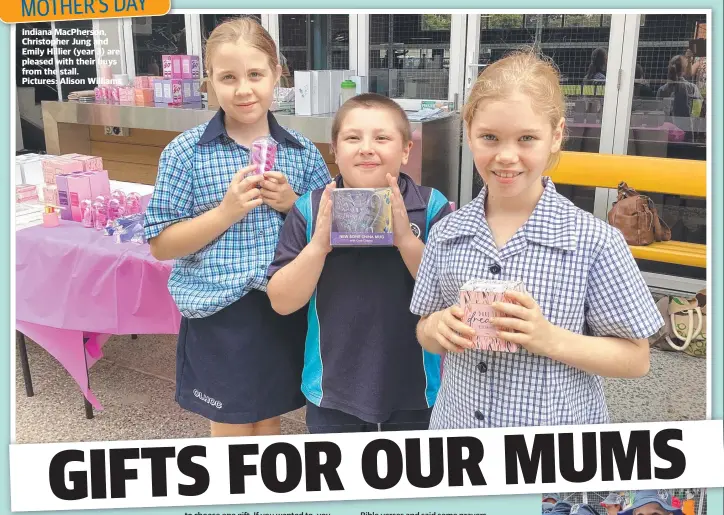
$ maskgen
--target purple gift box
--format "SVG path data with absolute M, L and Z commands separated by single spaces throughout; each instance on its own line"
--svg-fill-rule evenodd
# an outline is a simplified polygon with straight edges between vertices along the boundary
M 393 246 L 393 238 L 391 196 L 391 188 L 343 188 L 332 191 L 332 213 L 330 241 L 331 245 L 340 247 L 349 246 L 357 247 L 364 246 Z

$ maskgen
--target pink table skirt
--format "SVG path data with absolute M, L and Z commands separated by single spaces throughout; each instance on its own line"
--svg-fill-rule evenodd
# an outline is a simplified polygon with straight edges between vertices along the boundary
M 86 397 L 97 410 L 102 408 L 88 386 L 87 369 L 101 357 L 101 348 L 110 334 L 177 334 L 180 323 L 180 314 L 166 287 L 172 262 L 161 262 L 151 256 L 149 245 L 115 244 L 112 238 L 74 222 L 62 222 L 57 228 L 31 227 L 16 232 L 16 328 L 42 346 L 64 366 L 76 381 Z M 90 339 L 83 345 L 84 336 Z

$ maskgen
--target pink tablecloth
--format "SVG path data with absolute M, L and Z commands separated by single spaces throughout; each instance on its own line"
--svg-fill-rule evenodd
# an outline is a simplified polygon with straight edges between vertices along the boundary
M 149 245 L 116 244 L 111 237 L 73 222 L 62 222 L 57 228 L 31 227 L 16 231 L 16 315 L 17 329 L 42 346 L 60 362 L 78 383 L 83 393 L 96 409 L 103 409 L 88 386 L 87 369 L 101 357 L 101 347 L 110 334 L 177 334 L 180 323 L 180 313 L 166 288 L 172 262 L 161 262 L 151 257 Z M 83 345 L 83 335 L 91 339 Z

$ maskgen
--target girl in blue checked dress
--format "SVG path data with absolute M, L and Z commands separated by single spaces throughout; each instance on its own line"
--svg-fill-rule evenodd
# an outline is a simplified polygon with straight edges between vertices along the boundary
M 609 418 L 600 377 L 640 377 L 649 371 L 649 337 L 664 324 L 620 231 L 580 209 L 557 192 L 550 178 L 542 175 L 556 164 L 564 133 L 565 106 L 556 69 L 532 52 L 519 52 L 488 66 L 478 79 L 463 112 L 476 168 L 486 184 L 476 199 L 436 224 L 430 235 L 419 270 L 411 305 L 412 312 L 422 316 L 417 328 L 418 339 L 426 350 L 447 355 L 441 388 L 432 415 L 430 429 L 607 423 Z M 507 302 L 492 305 L 498 314 L 508 315 L 490 320 L 501 338 L 522 346 L 518 353 L 472 350 L 473 329 L 462 322 L 463 312 L 458 303 L 460 287 L 470 279 L 522 280 L 528 293 L 506 292 Z
M 280 126 L 269 111 L 275 85 L 282 73 L 273 39 L 253 18 L 241 18 L 218 25 L 207 40 L 205 61 L 209 77 L 221 107 L 212 120 L 179 135 L 162 152 L 155 190 L 146 212 L 145 231 L 155 258 L 175 260 L 168 287 L 183 316 L 177 346 L 176 400 L 184 408 L 210 419 L 212 436 L 280 434 L 280 415 L 305 405 L 300 389 L 306 322 L 302 312 L 284 317 L 274 313 L 266 294 L 266 270 L 272 260 L 283 218 L 300 195 L 326 185 L 331 179 L 321 154 L 307 138 Z M 278 144 L 275 171 L 245 176 L 256 169 L 249 161 L 249 145 L 255 138 L 270 135 Z

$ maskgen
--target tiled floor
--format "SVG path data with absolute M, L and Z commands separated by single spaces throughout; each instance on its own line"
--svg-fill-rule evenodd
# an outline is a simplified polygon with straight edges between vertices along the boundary
M 174 403 L 175 336 L 141 336 L 136 340 L 123 336 L 111 338 L 104 348 L 104 357 L 90 371 L 91 387 L 104 407 L 91 421 L 85 418 L 82 397 L 76 384 L 55 359 L 30 340 L 27 345 L 35 395 L 30 398 L 25 395 L 19 357 L 16 366 L 16 442 L 21 443 L 38 442 L 203 437 L 208 435 L 208 421 L 181 409 Z M 704 419 L 706 403 L 706 360 L 653 349 L 651 371 L 647 377 L 635 380 L 606 380 L 605 389 L 612 417 L 615 422 L 631 422 Z M 286 434 L 306 433 L 303 409 L 282 417 L 282 432 Z

